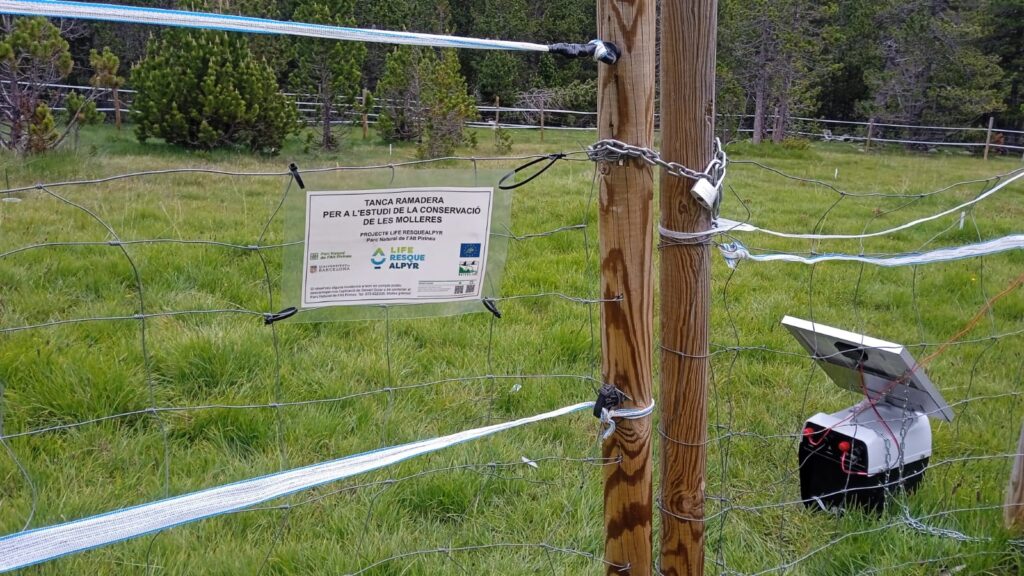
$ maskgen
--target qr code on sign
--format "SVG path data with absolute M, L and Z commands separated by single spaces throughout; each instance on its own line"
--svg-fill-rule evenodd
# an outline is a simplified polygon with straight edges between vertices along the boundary
M 475 285 L 471 284 L 467 286 L 466 285 L 465 293 L 467 294 L 471 294 L 475 293 Z
M 463 293 L 463 286 L 461 285 L 456 285 L 454 289 L 454 294 L 459 295 Z

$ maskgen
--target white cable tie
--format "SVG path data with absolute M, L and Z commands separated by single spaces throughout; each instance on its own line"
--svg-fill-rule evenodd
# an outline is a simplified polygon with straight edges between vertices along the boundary
M 602 440 L 607 440 L 615 432 L 616 428 L 615 419 L 626 419 L 631 420 L 643 418 L 653 413 L 655 406 L 655 402 L 653 398 L 649 406 L 638 408 L 601 409 L 600 420 L 606 427 L 601 436 Z

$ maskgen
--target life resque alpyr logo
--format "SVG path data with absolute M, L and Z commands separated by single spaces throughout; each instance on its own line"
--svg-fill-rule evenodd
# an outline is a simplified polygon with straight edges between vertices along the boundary
M 377 248 L 371 257 L 370 261 L 375 270 L 379 270 L 385 267 L 390 270 L 419 270 L 421 266 L 426 260 L 426 255 L 422 253 L 417 253 L 415 247 L 403 246 L 392 246 L 387 249 L 387 253 L 383 248 Z
M 377 248 L 373 253 L 370 259 L 370 261 L 374 268 L 374 269 L 380 270 L 387 260 L 384 250 L 381 248 Z

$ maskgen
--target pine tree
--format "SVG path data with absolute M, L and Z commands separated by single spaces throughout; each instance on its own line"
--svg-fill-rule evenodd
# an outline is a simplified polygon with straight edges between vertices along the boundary
M 73 136 L 73 145 L 77 150 L 79 139 L 80 127 L 87 125 L 100 124 L 104 119 L 104 115 L 97 110 L 96 102 L 92 99 L 73 91 L 65 97 L 64 105 L 65 109 L 61 115 Z
M 493 102 L 496 97 L 502 102 L 510 103 L 515 102 L 519 94 L 528 86 L 528 82 L 524 79 L 524 67 L 522 56 L 517 53 L 494 51 L 486 54 L 477 61 L 477 84 L 479 92 L 485 102 Z
M 526 55 L 489 51 L 468 53 L 462 56 L 467 64 L 467 69 L 472 75 L 474 84 L 485 101 L 492 102 L 496 96 L 509 103 L 514 102 L 518 93 L 533 86 L 533 68 L 525 65 Z M 518 40 L 530 40 L 533 35 L 533 21 L 529 16 L 526 0 L 471 0 L 469 36 L 485 38 L 514 38 Z
M 451 155 L 457 147 L 465 143 L 465 122 L 477 118 L 477 112 L 473 98 L 468 93 L 466 81 L 460 71 L 460 65 L 455 49 L 441 50 L 441 57 L 434 59 L 431 63 L 423 89 L 422 100 L 425 118 L 424 125 L 424 137 L 419 149 L 419 156 L 427 158 L 433 158 Z
M 361 27 L 440 34 L 456 32 L 451 26 L 452 12 L 448 0 L 374 0 L 355 3 L 355 19 Z M 385 72 L 385 61 L 394 48 L 384 44 L 370 43 L 367 47 L 367 56 L 364 62 L 363 71 L 364 84 L 368 87 L 374 88 Z
M 909 124 L 948 124 L 974 121 L 984 114 L 1003 109 L 1002 71 L 997 65 L 998 57 L 983 53 L 979 46 L 983 34 L 978 11 L 939 0 L 888 0 L 880 11 L 875 22 L 880 31 L 879 41 L 872 44 L 876 57 L 875 66 L 864 74 L 873 96 L 861 104 L 863 113 L 885 121 Z
M 416 140 L 420 138 L 422 127 L 420 114 L 422 90 L 425 80 L 433 66 L 433 52 L 427 49 L 409 46 L 397 46 L 386 57 L 382 76 L 378 82 L 375 97 L 381 105 L 377 128 L 380 135 L 387 142 Z
M 57 143 L 59 138 L 54 117 L 51 110 L 45 102 L 38 102 L 27 124 L 27 152 L 37 153 L 52 149 Z
M 4 16 L 0 25 L 0 88 L 6 112 L 0 116 L 0 143 L 4 148 L 22 153 L 39 152 L 57 145 L 62 138 L 56 133 L 52 112 L 42 99 L 49 84 L 61 81 L 71 72 L 73 64 L 68 42 L 61 37 L 60 30 L 44 18 L 13 18 Z
M 115 118 L 115 125 L 117 130 L 121 130 L 121 105 L 119 93 L 119 89 L 123 86 L 125 79 L 117 74 L 120 64 L 119 58 L 108 47 L 104 47 L 102 52 L 98 52 L 94 49 L 90 51 L 89 62 L 95 72 L 90 80 L 91 85 L 97 88 L 110 89 L 114 106 Z
M 996 57 L 999 66 L 1005 74 L 1004 81 L 1007 87 L 1007 94 L 1005 102 L 1005 111 L 998 119 L 1000 126 L 1018 130 L 1024 129 L 1024 40 L 1024 0 L 990 0 L 985 7 L 984 35 L 981 41 L 981 47 L 985 53 Z M 1020 137 L 1018 141 L 1024 143 L 1024 137 Z
M 352 109 L 360 91 L 361 68 L 366 52 L 364 43 L 304 38 L 296 41 L 297 66 L 291 77 L 292 86 L 297 90 L 312 94 L 320 108 L 321 145 L 324 150 L 335 149 L 337 142 L 331 130 L 336 108 L 343 106 Z M 296 8 L 294 17 L 296 21 L 346 26 L 355 25 L 351 15 L 354 6 L 351 2 L 337 1 L 330 5 L 320 0 L 307 0 Z
M 821 48 L 833 31 L 828 23 L 836 8 L 833 1 L 801 0 L 728 0 L 722 5 L 723 23 L 723 39 L 727 41 L 721 53 L 719 67 L 720 76 L 719 89 L 727 95 L 726 103 L 752 102 L 754 121 L 753 142 L 758 143 L 770 132 L 776 142 L 784 139 L 790 117 L 796 112 L 814 110 L 817 106 L 817 91 L 821 78 L 830 71 Z
M 254 151 L 275 152 L 279 150 L 286 136 L 297 129 L 297 113 L 293 102 L 280 93 L 273 72 L 265 62 L 255 60 L 241 35 L 210 31 L 189 31 L 167 30 L 160 38 L 151 41 L 145 59 L 132 70 L 132 83 L 137 92 L 131 111 L 137 137 L 142 142 L 151 137 L 163 138 L 170 143 L 187 147 L 208 149 L 221 146 L 242 145 Z
M 249 51 L 256 54 L 271 67 L 280 85 L 286 85 L 294 67 L 296 43 L 293 38 L 284 35 L 268 34 L 245 35 Z M 293 16 L 297 4 L 296 0 L 231 0 L 230 2 L 220 1 L 210 6 L 220 12 L 281 20 L 296 20 Z

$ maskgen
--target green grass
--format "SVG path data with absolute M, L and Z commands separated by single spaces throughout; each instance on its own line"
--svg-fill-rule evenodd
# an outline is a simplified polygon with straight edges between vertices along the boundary
M 501 321 L 484 314 L 409 320 L 375 321 L 278 324 L 281 379 L 278 383 L 272 332 L 257 316 L 198 315 L 155 318 L 146 322 L 147 355 L 142 354 L 138 321 L 91 322 L 0 335 L 3 430 L 8 434 L 162 406 L 264 404 L 330 398 L 447 379 L 493 375 L 597 375 L 589 306 L 552 298 L 503 301 Z M 603 550 L 601 466 L 569 459 L 599 456 L 594 419 L 579 414 L 458 447 L 272 504 L 311 502 L 289 510 L 235 513 L 27 569 L 26 574 L 143 574 L 147 559 L 160 574 L 282 574 L 345 574 L 407 551 L 512 543 L 540 543 L 598 554 Z M 220 408 L 132 416 L 8 441 L 33 481 L 31 488 L 5 449 L 0 451 L 0 534 L 25 527 L 35 492 L 39 500 L 29 526 L 38 527 L 279 470 L 548 410 L 594 397 L 586 380 L 479 378 L 313 405 L 239 410 Z M 853 512 L 839 519 L 792 505 L 748 511 L 737 508 L 709 523 L 709 574 L 719 547 L 730 570 L 757 573 L 808 554 L 788 574 L 849 574 L 877 568 L 893 574 L 1018 574 L 1023 562 L 1009 551 L 1000 509 L 1011 460 L 1000 457 L 949 463 L 929 471 L 921 490 L 903 501 L 930 525 L 993 539 L 963 544 L 901 527 L 898 505 L 879 517 Z M 718 346 L 758 346 L 798 353 L 798 346 L 777 324 L 784 314 L 807 317 L 905 343 L 942 343 L 1024 268 L 1022 253 L 908 269 L 879 269 L 850 264 L 797 265 L 745 262 L 732 272 L 714 252 L 713 342 Z M 799 357 L 754 351 L 714 356 L 710 433 L 745 432 L 708 447 L 708 494 L 725 495 L 732 506 L 753 507 L 799 499 L 794 441 L 758 437 L 793 433 L 813 412 L 838 410 L 855 402 Z M 284 178 L 243 178 L 188 174 L 133 179 L 53 191 L 92 210 L 125 240 L 155 238 L 201 239 L 253 244 L 283 193 Z M 1020 426 L 1023 358 L 1020 337 L 984 338 L 1024 328 L 1024 293 L 1003 299 L 968 338 L 978 342 L 951 347 L 928 370 L 958 415 L 953 424 L 933 423 L 935 461 L 1014 452 Z M 592 298 L 597 291 L 596 208 L 590 195 L 594 167 L 585 163 L 562 163 L 515 195 L 511 229 L 519 235 L 590 221 L 587 233 L 572 231 L 512 243 L 502 291 L 506 295 L 551 292 Z M 0 327 L 74 318 L 135 314 L 140 304 L 131 267 L 116 247 L 39 248 L 0 259 Z M 261 158 L 238 152 L 188 153 L 100 128 L 83 132 L 81 148 L 23 160 L 3 156 L 4 176 L 11 186 L 184 166 L 274 171 L 294 160 L 301 167 L 382 163 L 413 158 L 414 148 L 354 139 L 338 154 L 307 153 L 296 138 L 277 158 Z M 842 143 L 794 151 L 737 144 L 729 153 L 858 192 L 916 193 L 1021 167 L 1019 159 L 982 160 L 954 153 L 915 155 L 893 149 L 867 154 Z M 264 269 L 258 254 L 216 247 L 156 244 L 127 247 L 143 279 L 146 311 L 269 307 Z M 894 252 L 946 245 L 1022 232 L 1024 185 L 1017 183 L 974 209 L 961 231 L 948 219 L 872 241 L 821 244 L 742 235 L 747 247 L 793 251 Z M 777 230 L 809 232 L 837 198 L 823 187 L 789 181 L 747 165 L 734 165 L 723 214 Z M 419 555 L 377 565 L 367 574 L 592 574 L 603 570 L 595 560 L 528 547 L 492 547 L 473 551 Z M 33 243 L 110 239 L 97 221 L 39 191 L 30 191 L 17 203 L 0 203 L 0 253 Z M 825 233 L 885 229 L 963 202 L 983 189 L 974 184 L 900 207 L 906 199 L 844 197 L 819 224 Z M 592 141 L 593 133 L 547 131 L 542 145 L 535 134 L 516 132 L 514 154 L 578 149 Z M 267 250 L 275 310 L 283 307 L 280 252 Z M 480 146 L 466 155 L 494 156 L 489 131 L 479 131 Z M 348 175 L 316 177 L 317 186 L 352 185 Z M 489 467 L 488 463 L 518 463 L 522 457 L 541 459 L 539 466 Z M 285 237 L 280 217 L 270 227 L 267 244 Z M 413 475 L 417 478 L 360 488 L 355 486 Z M 511 168 L 515 162 L 480 163 L 480 168 Z M 449 170 L 473 170 L 466 162 L 446 164 Z M 724 506 L 709 500 L 709 515 Z M 465 464 L 477 467 L 428 472 Z

